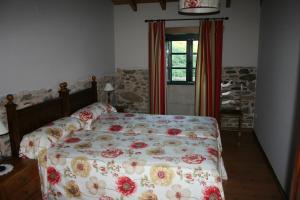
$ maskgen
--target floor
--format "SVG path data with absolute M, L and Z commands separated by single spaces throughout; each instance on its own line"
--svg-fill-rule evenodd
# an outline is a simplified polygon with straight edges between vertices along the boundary
M 252 132 L 243 132 L 239 147 L 237 144 L 237 133 L 224 132 L 222 133 L 223 155 L 225 166 L 229 179 L 223 183 L 225 194 L 225 200 L 279 200 L 284 199 L 280 189 L 263 153 L 262 152 L 256 139 Z

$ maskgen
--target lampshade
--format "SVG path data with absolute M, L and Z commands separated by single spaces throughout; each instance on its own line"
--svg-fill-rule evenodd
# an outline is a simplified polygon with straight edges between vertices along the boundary
M 0 121 L 0 135 L 4 135 L 4 134 L 8 133 L 8 131 L 6 127 L 4 125 L 2 121 Z
M 104 88 L 105 93 L 106 92 L 110 92 L 114 90 L 114 89 L 111 83 L 106 83 L 106 84 Z
M 179 0 L 179 11 L 180 13 L 201 14 L 218 12 L 219 10 L 220 5 L 220 1 L 218 0 Z

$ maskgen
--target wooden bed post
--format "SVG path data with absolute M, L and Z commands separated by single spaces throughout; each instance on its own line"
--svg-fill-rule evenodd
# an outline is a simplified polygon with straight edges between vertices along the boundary
M 13 95 L 9 94 L 7 97 L 8 102 L 5 106 L 6 108 L 8 125 L 10 141 L 12 157 L 17 158 L 19 157 L 19 151 L 20 143 L 21 141 L 18 127 L 17 112 L 16 107 L 18 106 L 13 102 L 14 98 Z
M 71 114 L 70 105 L 69 91 L 70 91 L 67 87 L 67 83 L 65 82 L 61 83 L 60 82 L 59 88 L 60 86 L 59 94 L 59 98 L 60 96 L 63 100 L 62 105 L 63 116 L 66 117 L 70 115 Z
M 96 76 L 92 76 L 92 83 L 91 81 L 93 93 L 93 98 L 94 102 L 97 102 L 98 96 L 97 89 L 97 85 Z

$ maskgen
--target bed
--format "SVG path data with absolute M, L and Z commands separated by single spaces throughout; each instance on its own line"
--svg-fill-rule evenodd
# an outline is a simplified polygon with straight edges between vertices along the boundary
M 9 126 L 13 155 L 29 158 L 38 160 L 44 199 L 135 199 L 144 200 L 167 199 L 215 199 L 219 200 L 224 199 L 222 180 L 227 179 L 222 157 L 222 146 L 217 122 L 214 118 L 190 116 L 154 115 L 131 113 L 118 113 L 110 107 L 104 108 L 105 112 L 98 114 L 86 127 L 86 121 L 82 122 L 82 118 L 89 119 L 87 111 L 97 102 L 97 84 L 94 77 L 90 88 L 70 95 L 65 83 L 61 84 L 60 97 L 51 101 L 20 110 L 16 110 L 11 95 L 7 105 Z M 52 126 L 64 129 L 59 136 Z M 45 137 L 41 137 L 43 130 L 53 130 L 47 132 Z M 79 112 L 81 117 L 78 121 L 75 114 Z

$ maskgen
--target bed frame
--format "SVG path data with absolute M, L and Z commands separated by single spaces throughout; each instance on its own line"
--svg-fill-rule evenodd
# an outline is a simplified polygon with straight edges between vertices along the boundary
M 17 105 L 13 102 L 14 98 L 11 94 L 7 95 L 8 103 L 5 105 L 7 113 L 8 126 L 9 132 L 12 155 L 12 157 L 17 158 L 19 157 L 19 153 L 20 143 L 23 136 L 57 119 L 71 115 L 74 112 L 79 109 L 95 102 L 97 102 L 97 86 L 96 77 L 92 76 L 91 87 L 71 94 L 69 94 L 69 90 L 66 82 L 60 83 L 59 97 L 21 109 L 17 109 Z

